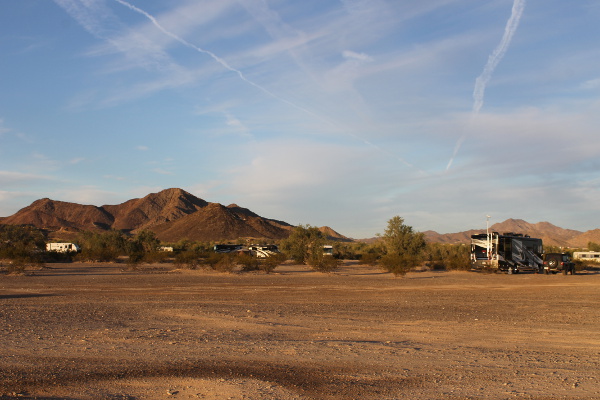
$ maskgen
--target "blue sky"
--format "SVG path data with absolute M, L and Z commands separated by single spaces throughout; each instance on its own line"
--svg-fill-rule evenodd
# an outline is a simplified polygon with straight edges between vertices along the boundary
M 8 216 L 42 197 L 93 205 L 116 204 L 170 187 L 180 187 L 207 201 L 244 206 L 263 216 L 295 224 L 326 225 L 349 237 L 365 238 L 384 231 L 387 220 L 398 214 L 418 231 L 456 232 L 485 226 L 487 214 L 491 223 L 517 218 L 581 230 L 598 229 L 600 210 L 600 69 L 600 3 L 594 0 L 489 0 L 303 0 L 143 0 L 3 0 L 0 9 L 0 216 Z

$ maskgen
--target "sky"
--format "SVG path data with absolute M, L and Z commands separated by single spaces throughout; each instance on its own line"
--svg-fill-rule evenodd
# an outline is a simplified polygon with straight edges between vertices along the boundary
M 117 204 L 168 188 L 181 188 L 206 201 L 243 206 L 264 217 L 299 224 L 330 227 L 352 238 L 368 238 L 384 232 L 388 220 L 397 215 L 416 230 L 449 233 L 486 228 L 487 215 L 491 224 L 515 217 L 532 223 L 547 221 L 561 227 L 583 231 L 600 228 L 600 50 L 600 3 L 596 0 L 302 0 L 23 0 L 0 0 L 0 216 L 9 216 L 40 198 L 96 205 Z

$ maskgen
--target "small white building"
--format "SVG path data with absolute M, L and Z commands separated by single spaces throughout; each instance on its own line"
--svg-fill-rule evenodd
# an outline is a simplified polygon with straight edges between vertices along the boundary
M 73 243 L 47 243 L 46 246 L 46 251 L 51 252 L 67 253 L 70 252 L 79 252 L 80 250 L 79 246 Z
M 592 251 L 588 251 L 586 252 L 574 252 L 573 255 L 573 259 L 576 260 L 587 261 L 600 262 L 600 252 Z

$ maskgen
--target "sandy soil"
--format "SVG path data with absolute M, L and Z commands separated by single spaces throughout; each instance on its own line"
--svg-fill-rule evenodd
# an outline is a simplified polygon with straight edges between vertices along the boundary
M 51 264 L 26 276 L 0 275 L 0 399 L 437 399 L 600 399 L 600 273 L 582 273 L 574 276 L 525 274 L 501 275 L 470 272 L 415 272 L 398 279 L 372 267 L 347 263 L 337 272 L 323 275 L 298 264 L 280 267 L 273 273 L 222 274 L 204 271 L 173 270 L 171 266 L 145 266 L 134 272 L 119 264 Z

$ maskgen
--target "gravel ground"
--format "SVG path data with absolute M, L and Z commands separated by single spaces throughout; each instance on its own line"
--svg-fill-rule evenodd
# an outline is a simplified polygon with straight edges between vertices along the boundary
M 274 273 L 221 274 L 202 270 L 176 270 L 170 265 L 148 265 L 132 271 L 122 264 L 52 264 L 21 276 L 0 275 L 0 399 L 417 399 L 600 399 L 600 273 L 588 272 L 572 276 L 524 274 L 504 275 L 469 272 L 415 272 L 398 279 L 373 267 L 347 262 L 335 273 L 321 274 L 299 265 L 279 266 Z

